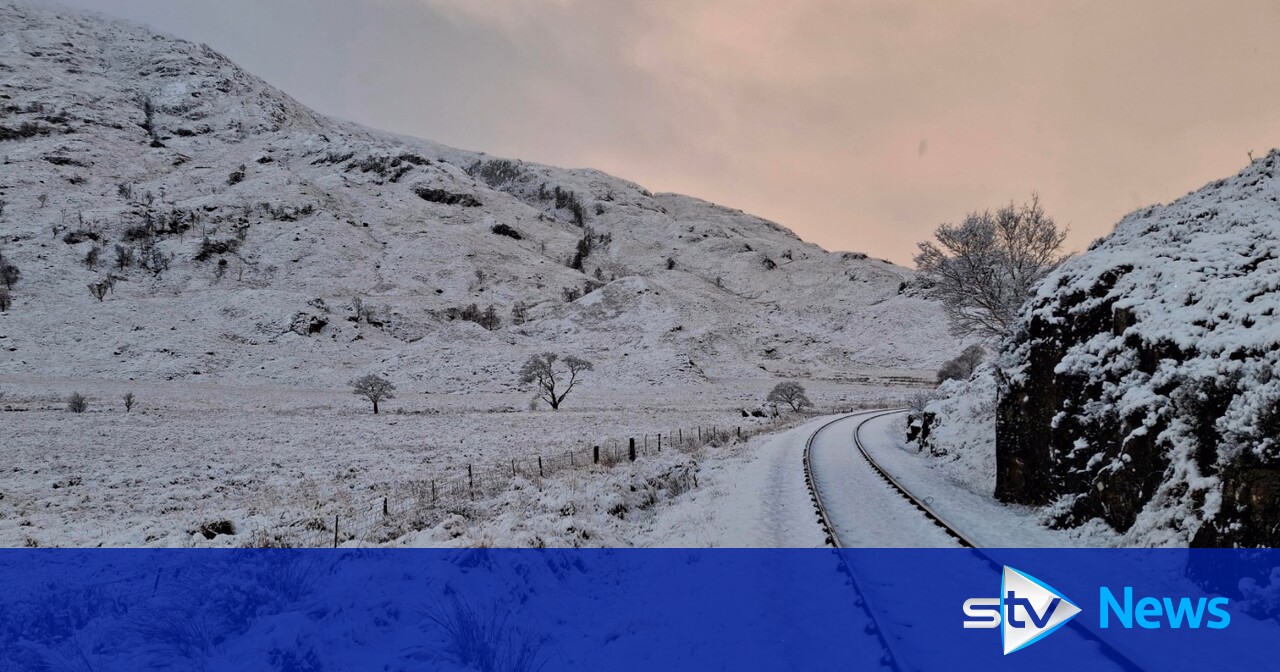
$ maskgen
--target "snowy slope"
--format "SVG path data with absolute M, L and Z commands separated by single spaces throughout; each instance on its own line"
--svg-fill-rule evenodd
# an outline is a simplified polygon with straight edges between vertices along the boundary
M 504 391 L 514 386 L 514 373 L 529 353 L 552 349 L 586 355 L 598 364 L 589 386 L 699 385 L 715 377 L 842 376 L 869 369 L 929 369 L 954 352 L 939 309 L 910 290 L 911 271 L 854 253 L 828 253 L 771 222 L 685 196 L 649 193 L 638 185 L 591 170 L 567 170 L 491 157 L 361 127 L 314 113 L 208 48 L 97 16 L 59 13 L 0 0 L 0 182 L 2 251 L 22 272 L 11 311 L 0 316 L 0 375 L 254 382 L 278 386 L 335 387 L 361 371 L 378 370 L 417 392 Z M 492 331 L 458 316 L 471 303 L 501 320 Z M 118 277 L 100 302 L 86 287 Z M 372 309 L 372 320 L 356 315 L 355 297 Z M 517 304 L 528 306 L 524 323 L 512 319 Z M 92 269 L 85 258 L 97 246 L 102 250 Z M 117 245 L 135 260 L 117 263 Z

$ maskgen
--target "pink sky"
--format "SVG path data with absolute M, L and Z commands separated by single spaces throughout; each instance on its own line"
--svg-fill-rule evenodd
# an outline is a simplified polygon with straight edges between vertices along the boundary
M 149 23 L 183 37 L 208 43 L 306 103 L 328 114 L 453 145 L 563 166 L 599 168 L 657 190 L 687 193 L 769 217 L 828 249 L 862 251 L 909 265 L 914 246 L 939 224 L 1039 192 L 1049 213 L 1070 226 L 1075 250 L 1108 231 L 1123 214 L 1151 203 L 1168 201 L 1235 171 L 1280 143 L 1280 5 L 1273 0 L 1077 2 L 754 0 L 430 0 L 170 2 L 166 0 L 70 0 L 74 3 Z

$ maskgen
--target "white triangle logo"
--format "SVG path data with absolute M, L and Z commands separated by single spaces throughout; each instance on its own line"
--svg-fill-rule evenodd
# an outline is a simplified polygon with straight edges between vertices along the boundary
M 1006 655 L 1030 645 L 1062 626 L 1081 611 L 1062 594 L 1035 578 L 1006 565 L 1003 570 L 1000 600 L 1001 604 L 1003 651 Z

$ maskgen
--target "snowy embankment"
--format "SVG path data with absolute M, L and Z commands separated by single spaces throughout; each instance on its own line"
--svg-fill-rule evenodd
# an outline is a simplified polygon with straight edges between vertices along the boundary
M 803 466 L 804 445 L 808 437 L 831 418 L 824 416 L 785 431 L 755 438 L 748 449 L 730 458 L 707 464 L 704 468 L 705 487 L 669 507 L 660 517 L 638 532 L 640 545 L 672 547 L 816 547 L 825 545 L 825 534 L 818 521 L 805 480 Z
M 880 466 L 942 517 L 946 522 L 983 547 L 1107 547 L 1116 545 L 1116 535 L 1104 525 L 1099 524 L 1067 530 L 1055 530 L 1046 525 L 1044 513 L 1035 507 L 1003 504 L 995 499 L 981 476 L 991 472 L 991 464 L 987 463 L 984 470 L 978 470 L 963 457 L 953 458 L 922 453 L 904 441 L 905 414 L 891 414 L 872 419 L 862 426 L 859 436 L 865 449 Z M 981 445 L 976 437 L 972 445 Z

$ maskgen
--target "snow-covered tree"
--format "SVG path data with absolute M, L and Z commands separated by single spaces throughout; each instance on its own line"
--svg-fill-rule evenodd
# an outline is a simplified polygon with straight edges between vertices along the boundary
M 812 402 L 808 399 L 805 389 L 800 383 L 792 381 L 779 382 L 772 390 L 767 397 L 766 401 L 773 403 L 786 403 L 794 412 L 806 407 L 813 407 Z
M 375 374 L 368 374 L 354 380 L 350 383 L 354 394 L 358 396 L 362 396 L 369 400 L 372 404 L 374 414 L 378 414 L 380 401 L 395 398 L 393 393 L 396 388 L 391 382 Z
M 1068 231 L 1059 227 L 1044 211 L 1034 194 L 1030 202 L 1021 206 L 1009 205 L 994 212 L 970 213 L 959 226 L 943 224 L 935 232 L 936 241 L 921 242 L 914 261 L 921 273 L 933 283 L 932 292 L 943 303 L 953 331 L 958 335 L 998 336 L 1004 333 L 1036 284 L 1066 258 L 1060 253 Z
M 531 356 L 521 369 L 520 382 L 526 384 L 535 384 L 539 398 L 547 402 L 556 411 L 565 398 L 578 382 L 581 372 L 593 370 L 592 362 L 572 355 L 561 356 L 549 352 Z

